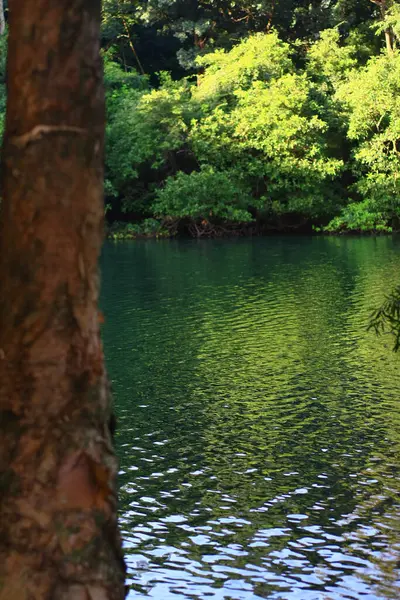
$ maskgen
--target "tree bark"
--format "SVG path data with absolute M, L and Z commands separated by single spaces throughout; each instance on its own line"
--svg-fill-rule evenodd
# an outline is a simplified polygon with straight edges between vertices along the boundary
M 394 50 L 394 46 L 393 35 L 391 28 L 387 28 L 384 32 L 385 36 L 386 48 L 389 55 L 391 55 L 392 54 Z
M 99 286 L 97 263 L 102 241 L 103 219 L 103 153 L 104 109 L 102 71 L 99 55 L 100 0 L 12 0 L 9 17 L 8 99 L 4 145 L 0 242 L 0 600 L 120 600 L 124 598 L 124 564 L 117 524 L 115 486 L 117 466 L 108 425 L 111 414 L 110 399 L 103 359 L 97 306 Z

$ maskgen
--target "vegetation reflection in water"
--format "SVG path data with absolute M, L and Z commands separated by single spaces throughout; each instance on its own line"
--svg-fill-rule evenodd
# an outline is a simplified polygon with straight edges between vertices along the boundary
M 132 598 L 178 599 L 197 598 L 252 600 L 257 598 L 315 600 L 399 598 L 397 565 L 400 556 L 399 491 L 400 416 L 397 397 L 400 384 L 398 356 L 391 354 L 391 339 L 375 337 L 364 329 L 371 309 L 379 304 L 385 291 L 397 280 L 400 263 L 400 244 L 390 238 L 277 238 L 213 242 L 141 242 L 107 245 L 103 257 L 103 305 L 106 316 L 104 342 L 116 400 L 119 427 L 116 438 L 121 462 L 120 486 L 122 527 L 127 553 Z

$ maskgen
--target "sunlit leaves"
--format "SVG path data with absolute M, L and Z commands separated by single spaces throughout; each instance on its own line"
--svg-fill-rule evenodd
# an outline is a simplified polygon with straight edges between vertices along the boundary
M 311 73 L 321 81 L 321 78 L 325 78 L 334 85 L 344 79 L 350 70 L 356 67 L 357 63 L 355 56 L 356 50 L 355 46 L 345 46 L 340 43 L 340 34 L 338 29 L 329 29 L 322 32 L 318 41 L 312 45 L 308 53 L 308 68 Z
M 217 171 L 210 167 L 205 167 L 198 172 L 187 174 L 180 172 L 174 177 L 167 179 L 165 186 L 158 192 L 156 201 L 152 207 L 156 215 L 183 218 L 190 218 L 195 221 L 199 220 L 208 221 L 222 220 L 224 222 L 232 222 L 236 221 L 240 223 L 252 221 L 252 215 L 248 212 L 247 207 L 251 202 L 249 191 L 245 186 L 235 179 L 237 175 L 234 169 L 227 171 Z
M 325 136 L 329 127 L 318 114 L 311 97 L 312 85 L 304 76 L 289 74 L 270 82 L 256 80 L 249 89 L 235 89 L 235 104 L 229 109 L 223 105 L 193 124 L 190 139 L 199 161 L 204 164 L 211 163 L 225 169 L 234 164 L 239 178 L 246 179 L 252 184 L 254 196 L 253 205 L 259 209 L 281 213 L 292 212 L 320 214 L 329 209 L 327 184 L 337 176 L 342 167 L 342 162 L 329 156 Z
M 204 74 L 199 77 L 198 86 L 194 94 L 194 98 L 203 102 L 209 102 L 214 105 L 219 103 L 222 99 L 230 96 L 238 90 L 249 88 L 255 80 L 268 82 L 272 79 L 279 77 L 293 69 L 289 46 L 278 38 L 275 32 L 268 35 L 259 34 L 249 37 L 236 46 L 229 52 L 218 50 L 197 59 L 198 66 L 206 67 Z
M 161 87 L 150 91 L 126 90 L 113 113 L 109 127 L 107 163 L 111 181 L 122 188 L 145 173 L 154 180 L 153 191 L 149 196 L 148 210 L 159 215 L 193 219 L 202 218 L 246 222 L 257 214 L 282 215 L 286 213 L 299 213 L 310 217 L 331 212 L 334 195 L 331 185 L 342 169 L 342 161 L 332 156 L 327 139 L 330 126 L 324 119 L 324 108 L 316 101 L 315 84 L 304 74 L 297 74 L 291 61 L 289 47 L 280 41 L 276 33 L 252 36 L 229 52 L 216 51 L 200 61 L 205 68 L 197 86 L 184 81 L 176 84 L 164 75 Z M 156 196 L 156 202 L 151 206 L 151 195 Z
M 343 85 L 339 87 L 337 96 L 347 109 L 348 119 L 348 137 L 355 142 L 354 153 L 354 171 L 357 177 L 356 189 L 375 211 L 385 214 L 388 222 L 394 217 L 400 217 L 400 54 L 396 51 L 390 56 L 384 55 L 371 59 L 366 67 L 353 73 Z
M 107 140 L 107 164 L 112 181 L 118 186 L 123 186 L 137 178 L 139 166 L 146 165 L 155 169 L 165 164 L 169 157 L 168 153 L 179 149 L 185 142 L 190 118 L 187 114 L 188 110 L 188 88 L 184 84 L 165 86 L 159 89 L 145 92 L 133 89 L 128 89 L 120 96 L 109 121 Z

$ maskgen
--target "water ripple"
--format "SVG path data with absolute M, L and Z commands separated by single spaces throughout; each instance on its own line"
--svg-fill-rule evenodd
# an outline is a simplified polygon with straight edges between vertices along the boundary
M 115 395 L 119 426 L 116 438 L 121 464 L 120 480 L 121 522 L 129 572 L 130 598 L 178 599 L 369 600 L 400 597 L 398 564 L 400 560 L 399 479 L 400 430 L 398 357 L 390 352 L 391 340 L 375 338 L 364 330 L 368 315 L 397 277 L 400 261 L 398 241 L 390 238 L 272 238 L 229 242 L 159 242 L 107 245 L 103 257 L 103 307 L 106 317 L 104 344 Z

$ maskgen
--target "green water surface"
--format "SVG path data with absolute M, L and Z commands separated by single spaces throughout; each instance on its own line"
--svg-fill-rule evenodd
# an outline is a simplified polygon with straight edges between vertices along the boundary
M 103 338 L 119 423 L 116 440 L 120 463 L 120 516 L 129 569 L 130 598 L 226 600 L 319 600 L 399 598 L 400 509 L 400 355 L 392 354 L 390 337 L 376 338 L 365 330 L 370 310 L 382 301 L 384 293 L 400 280 L 400 241 L 387 237 L 377 238 L 273 237 L 260 239 L 209 241 L 155 241 L 107 243 L 102 257 L 103 285 L 102 305 L 106 317 Z

